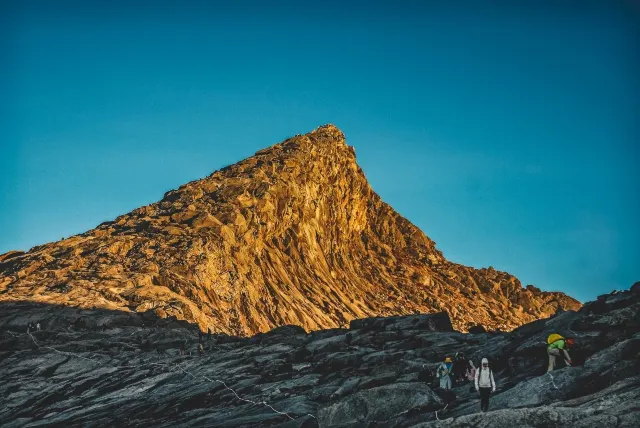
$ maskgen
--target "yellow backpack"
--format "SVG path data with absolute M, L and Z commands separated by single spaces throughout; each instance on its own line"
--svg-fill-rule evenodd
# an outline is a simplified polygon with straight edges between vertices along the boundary
M 564 338 L 564 337 L 556 333 L 549 335 L 547 339 L 547 344 L 550 345 L 559 340 L 563 340 Z

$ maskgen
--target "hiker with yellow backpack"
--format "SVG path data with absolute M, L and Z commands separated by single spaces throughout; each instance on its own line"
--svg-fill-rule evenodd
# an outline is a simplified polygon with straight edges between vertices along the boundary
M 573 344 L 573 339 L 571 338 L 566 339 L 562 336 L 556 333 L 555 333 L 548 336 L 547 343 L 547 352 L 549 356 L 549 363 L 547 373 L 553 371 L 555 367 L 556 361 L 556 357 L 563 356 L 566 365 L 571 367 L 571 359 L 568 350 Z

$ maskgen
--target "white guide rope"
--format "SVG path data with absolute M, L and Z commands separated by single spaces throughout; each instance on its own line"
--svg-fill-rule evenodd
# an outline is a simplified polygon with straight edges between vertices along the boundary
M 275 413 L 285 416 L 291 420 L 296 420 L 289 413 L 279 411 L 265 401 L 256 401 L 242 397 L 232 388 L 227 385 L 227 383 L 222 380 L 209 378 L 209 377 L 202 375 L 200 377 L 210 382 L 216 382 L 222 384 L 224 388 L 232 392 L 238 400 L 255 405 L 262 405 L 268 408 Z M 63 355 L 76 357 L 99 364 L 104 365 L 97 360 L 90 358 L 84 357 L 75 353 L 62 351 L 52 347 L 40 345 L 29 331 L 27 333 L 35 345 L 39 348 L 44 348 Z M 175 365 L 179 370 L 195 379 L 199 377 L 186 370 L 177 363 Z M 171 365 L 160 363 L 149 363 L 153 365 L 171 368 Z M 309 416 L 316 419 L 315 415 L 309 414 L 304 415 L 305 416 Z M 120 342 L 116 343 L 125 344 Z

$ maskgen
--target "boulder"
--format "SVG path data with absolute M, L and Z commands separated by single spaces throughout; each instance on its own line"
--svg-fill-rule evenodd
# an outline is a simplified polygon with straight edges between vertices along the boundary
M 348 396 L 334 403 L 325 406 L 318 410 L 318 424 L 323 427 L 347 427 L 355 424 L 375 421 L 379 422 L 391 419 L 401 414 L 416 409 L 427 411 L 443 408 L 443 402 L 432 390 L 422 383 L 405 383 L 407 384 L 388 385 L 364 390 Z
M 487 332 L 485 328 L 481 325 L 476 325 L 469 328 L 468 331 L 471 334 L 480 334 L 485 333 Z
M 380 331 L 389 330 L 403 331 L 408 329 L 415 330 L 450 332 L 454 331 L 450 318 L 447 312 L 442 312 L 433 314 L 424 314 L 404 316 L 380 317 L 376 317 L 352 320 L 349 327 L 352 330 L 376 330 Z

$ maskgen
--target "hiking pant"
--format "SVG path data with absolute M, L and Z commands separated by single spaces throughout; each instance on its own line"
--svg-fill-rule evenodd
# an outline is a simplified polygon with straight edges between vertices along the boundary
M 452 388 L 452 383 L 451 376 L 447 375 L 440 377 L 440 387 L 444 389 L 449 390 Z
M 481 411 L 484 412 L 488 411 L 489 403 L 489 399 L 492 391 L 492 387 L 483 388 L 485 387 L 480 387 L 479 389 L 480 399 Z
M 547 373 L 553 371 L 555 367 L 556 362 L 556 358 L 562 356 L 565 360 L 565 364 L 569 365 L 569 363 L 563 355 L 562 354 L 561 350 L 557 348 L 551 348 L 553 349 L 548 349 L 549 361 L 549 363 Z

